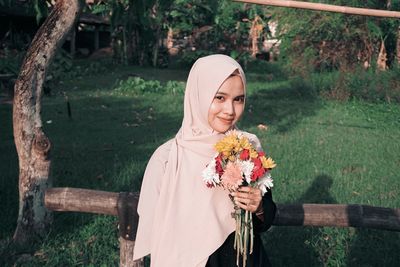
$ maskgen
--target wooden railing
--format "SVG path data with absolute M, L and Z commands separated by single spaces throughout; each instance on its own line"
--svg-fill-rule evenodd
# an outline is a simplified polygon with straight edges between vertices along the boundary
M 120 267 L 144 267 L 143 259 L 136 261 L 132 260 L 138 220 L 138 215 L 136 211 L 139 197 L 139 193 L 119 193 L 73 188 L 49 188 L 45 194 L 45 204 L 48 209 L 55 211 L 83 212 L 119 216 L 120 250 Z M 277 226 L 317 226 L 371 228 L 394 231 L 400 231 L 400 209 L 395 209 L 353 204 L 277 204 L 277 212 L 273 224 Z
M 318 3 L 299 1 L 285 0 L 233 0 L 239 2 L 255 4 L 273 6 L 283 7 L 290 8 L 305 9 L 317 11 L 323 11 L 339 13 L 356 15 L 369 16 L 381 17 L 394 18 L 400 18 L 400 12 L 397 11 L 383 10 L 364 8 L 358 8 L 346 6 L 342 6 Z

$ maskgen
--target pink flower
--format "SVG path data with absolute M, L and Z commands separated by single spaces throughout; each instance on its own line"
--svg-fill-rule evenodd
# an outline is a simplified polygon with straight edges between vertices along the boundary
M 237 163 L 228 162 L 226 166 L 225 171 L 221 178 L 221 182 L 223 187 L 229 190 L 233 191 L 237 190 L 242 183 L 243 179 L 241 170 L 239 165 L 235 164 Z

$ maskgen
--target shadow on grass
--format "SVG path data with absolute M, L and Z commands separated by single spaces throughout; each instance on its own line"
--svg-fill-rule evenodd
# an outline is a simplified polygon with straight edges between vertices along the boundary
M 400 233 L 381 230 L 354 228 L 314 227 L 274 227 L 267 235 L 265 239 L 266 243 L 271 260 L 273 266 L 393 266 L 397 266 L 400 261 Z M 316 177 L 313 183 L 307 190 L 295 203 L 310 203 L 333 204 L 337 202 L 330 192 L 333 181 L 331 177 L 323 174 Z
M 158 108 L 151 99 L 125 99 L 108 97 L 99 99 L 86 99 L 72 102 L 73 106 L 80 106 L 79 114 L 75 114 L 72 120 L 61 122 L 62 129 L 54 129 L 59 126 L 53 124 L 48 125 L 48 135 L 52 137 L 52 132 L 61 130 L 66 133 L 71 133 L 66 135 L 54 133 L 53 167 L 54 187 L 75 187 L 117 192 L 124 191 L 139 191 L 143 173 L 149 158 L 157 147 L 170 138 L 174 136 L 180 127 L 181 119 L 180 114 L 170 113 L 163 109 Z M 64 214 L 57 214 L 61 228 L 57 231 L 68 231 L 77 225 L 76 219 L 84 215 Z M 65 116 L 64 112 L 61 116 Z
M 266 246 L 269 250 L 269 254 L 271 255 L 271 261 L 273 266 L 322 266 L 319 253 L 313 249 L 313 245 L 321 239 L 322 234 L 319 228 L 315 227 L 274 227 L 267 235 L 266 241 Z M 312 203 L 331 204 L 336 203 L 336 200 L 331 196 L 330 191 L 333 179 L 329 176 L 323 174 L 318 176 L 317 176 L 312 184 L 304 194 L 293 203 Z
M 44 124 L 44 130 L 52 143 L 52 175 L 54 187 L 75 187 L 118 192 L 123 191 L 139 191 L 143 172 L 147 162 L 155 148 L 171 137 L 178 131 L 181 121 L 181 114 L 170 112 L 165 107 L 159 108 L 151 98 L 103 97 L 69 98 L 72 109 L 72 119 L 68 117 L 66 102 L 62 98 L 44 99 L 42 119 Z M 5 216 L 0 216 L 1 237 L 11 236 L 16 224 L 18 208 L 18 161 L 12 136 L 12 107 L 1 107 L 2 124 L 2 142 L 0 146 L 0 151 L 8 151 L 0 157 L 2 162 L 0 167 L 1 179 L 0 208 Z M 94 215 L 89 215 L 70 213 L 55 213 L 54 231 L 58 234 L 72 230 L 91 219 Z M 175 103 L 171 104 L 176 107 Z
M 296 81 L 273 84 L 271 88 L 267 88 L 268 85 L 263 85 L 248 97 L 246 111 L 240 125 L 245 128 L 249 127 L 253 127 L 259 124 L 273 125 L 279 133 L 283 133 L 288 131 L 294 127 L 305 117 L 313 116 L 317 110 L 321 108 L 321 102 L 313 93 L 311 88 L 309 88 L 304 82 Z
M 355 230 L 354 237 L 350 245 L 347 260 L 347 266 L 386 266 L 395 267 L 399 266 L 400 260 L 400 233 L 396 232 L 381 230 L 357 228 Z

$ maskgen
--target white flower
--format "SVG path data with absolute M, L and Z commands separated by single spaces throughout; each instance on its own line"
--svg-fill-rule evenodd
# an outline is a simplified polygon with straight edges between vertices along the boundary
M 240 139 L 243 135 L 243 133 L 239 131 L 235 130 L 237 129 L 233 129 L 228 131 L 225 133 L 226 136 L 233 135 Z
M 252 161 L 248 160 L 246 161 L 239 161 L 239 163 L 241 167 L 241 169 L 247 183 L 250 184 L 251 180 L 251 177 L 254 166 L 254 163 Z
M 263 196 L 267 191 L 267 189 L 271 189 L 273 186 L 273 180 L 269 172 L 262 177 L 258 180 L 258 185 L 261 191 Z
M 214 158 L 202 172 L 203 181 L 208 185 L 212 185 L 215 186 L 220 183 L 219 175 L 216 173 L 215 168 L 216 166 Z

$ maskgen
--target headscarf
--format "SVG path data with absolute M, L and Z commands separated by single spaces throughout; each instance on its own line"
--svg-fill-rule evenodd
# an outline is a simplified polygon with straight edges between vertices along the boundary
M 182 267 L 205 266 L 209 256 L 223 244 L 229 234 L 235 230 L 235 222 L 231 215 L 233 208 L 233 204 L 228 196 L 228 192 L 219 187 L 210 189 L 206 187 L 201 177 L 201 172 L 215 155 L 214 144 L 222 138 L 223 134 L 214 131 L 208 123 L 208 111 L 216 93 L 225 80 L 231 76 L 234 72 L 238 72 L 245 86 L 245 76 L 241 67 L 234 59 L 224 55 L 212 55 L 198 59 L 194 64 L 189 74 L 185 90 L 183 123 L 177 135 L 167 143 L 169 150 L 159 149 L 153 155 L 146 169 L 140 194 L 140 198 L 138 206 L 139 222 L 134 252 L 134 260 L 150 254 L 152 267 Z M 160 172 L 162 151 L 167 151 L 164 157 L 168 159 L 164 166 L 164 172 Z

